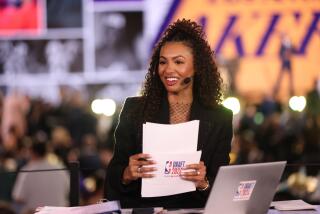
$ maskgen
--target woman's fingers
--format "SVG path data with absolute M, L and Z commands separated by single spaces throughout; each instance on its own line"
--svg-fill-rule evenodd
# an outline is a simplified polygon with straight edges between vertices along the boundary
M 130 165 L 139 166 L 152 165 L 156 163 L 156 162 L 150 159 L 152 157 L 148 154 L 141 153 L 134 155 L 130 157 L 129 164 Z
M 184 172 L 181 173 L 181 177 L 186 180 L 192 181 L 196 182 L 204 180 L 206 176 L 206 167 L 202 161 L 198 164 L 192 164 L 186 165 Z
M 137 163 L 137 165 L 142 166 L 146 166 L 155 164 L 156 162 L 152 160 L 139 160 Z
M 201 162 L 198 164 L 190 164 L 186 165 L 185 169 L 193 170 L 195 171 L 206 172 L 206 166 L 205 166 L 203 161 L 199 161 Z
M 153 172 L 157 170 L 156 167 L 140 167 L 140 170 L 137 170 L 141 172 L 139 173 L 146 173 Z
M 146 160 L 151 158 L 152 157 L 148 154 L 143 153 L 139 153 L 139 154 L 132 155 L 130 158 L 130 159 L 137 160 Z
M 142 153 L 138 153 L 140 154 L 136 154 L 129 157 L 129 163 L 125 170 L 124 169 L 123 178 L 123 183 L 127 184 L 134 180 L 136 180 L 140 178 L 150 178 L 155 176 L 151 173 L 157 169 L 149 166 L 155 164 L 155 161 L 151 160 L 151 155 Z
M 138 171 L 140 171 L 137 173 L 139 173 L 141 178 L 151 178 L 155 176 L 155 175 L 151 173 L 157 170 L 155 167 L 140 167 Z
M 155 161 L 154 161 L 150 159 L 152 157 L 148 154 L 141 153 L 133 155 L 129 158 L 129 169 L 132 180 L 135 180 L 139 178 L 147 178 L 154 177 L 154 174 L 150 173 L 156 171 L 156 169 L 157 168 L 149 166 L 155 164 Z
M 197 181 L 201 181 L 203 180 L 205 176 L 201 175 L 201 172 L 200 174 L 196 172 L 185 172 L 181 174 L 181 177 L 186 180 L 197 182 Z

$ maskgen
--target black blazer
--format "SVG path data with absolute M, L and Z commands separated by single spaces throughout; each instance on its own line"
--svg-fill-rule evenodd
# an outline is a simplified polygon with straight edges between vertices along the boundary
M 125 103 L 121 112 L 119 122 L 115 131 L 115 144 L 114 155 L 107 169 L 105 183 L 105 197 L 109 200 L 120 200 L 121 207 L 125 208 L 146 207 L 183 208 L 195 208 L 204 207 L 211 188 L 205 191 L 197 191 L 163 197 L 145 198 L 141 198 L 141 179 L 132 182 L 128 185 L 121 184 L 123 171 L 128 166 L 129 156 L 142 152 L 142 124 L 138 123 L 141 113 L 141 98 L 137 97 L 126 98 Z M 202 151 L 201 159 L 205 164 L 207 168 L 207 177 L 211 187 L 220 166 L 229 164 L 229 153 L 231 148 L 232 130 L 232 112 L 221 106 L 214 108 L 205 108 L 195 99 L 191 107 L 191 111 L 190 120 L 200 120 L 198 142 L 197 149 Z M 166 98 L 162 104 L 160 113 L 153 122 L 165 124 L 169 124 L 169 106 Z

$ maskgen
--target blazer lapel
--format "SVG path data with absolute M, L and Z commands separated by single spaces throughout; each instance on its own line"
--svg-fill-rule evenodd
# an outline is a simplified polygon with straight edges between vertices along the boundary
M 165 98 L 162 99 L 160 110 L 158 114 L 152 122 L 163 124 L 169 124 L 170 119 L 169 112 L 169 104 L 167 99 L 165 95 Z
M 193 105 L 192 103 L 191 111 L 190 120 L 199 120 L 200 122 L 199 126 L 198 143 L 197 150 L 202 150 L 208 142 L 208 138 L 210 133 L 211 127 L 213 124 L 206 118 L 207 114 L 205 114 L 206 110 L 206 109 L 203 108 L 197 100 L 194 100 Z

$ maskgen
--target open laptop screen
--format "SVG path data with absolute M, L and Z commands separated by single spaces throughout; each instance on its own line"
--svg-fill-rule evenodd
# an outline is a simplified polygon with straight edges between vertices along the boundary
M 273 198 L 277 187 L 286 164 L 285 160 L 280 162 L 275 162 L 251 164 L 239 165 L 233 165 L 220 167 L 205 208 L 204 213 L 221 213 L 244 214 L 250 213 L 259 214 L 264 214 L 266 213 Z

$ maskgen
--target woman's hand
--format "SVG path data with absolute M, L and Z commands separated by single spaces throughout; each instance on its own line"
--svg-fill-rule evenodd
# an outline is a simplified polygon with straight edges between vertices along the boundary
M 129 160 L 129 164 L 125 169 L 123 174 L 122 183 L 125 184 L 129 184 L 131 181 L 136 180 L 139 178 L 150 178 L 154 177 L 154 174 L 150 173 L 156 171 L 156 169 L 157 168 L 149 166 L 155 164 L 155 161 L 151 160 L 151 156 L 148 154 L 139 153 L 134 155 L 130 156 Z
M 183 172 L 181 173 L 181 177 L 186 180 L 193 181 L 195 184 L 197 189 L 206 189 L 208 186 L 209 185 L 207 180 L 206 177 L 206 166 L 205 166 L 203 161 L 200 161 L 199 164 L 193 164 L 185 165 L 187 166 L 183 169 L 187 170 L 187 172 Z

